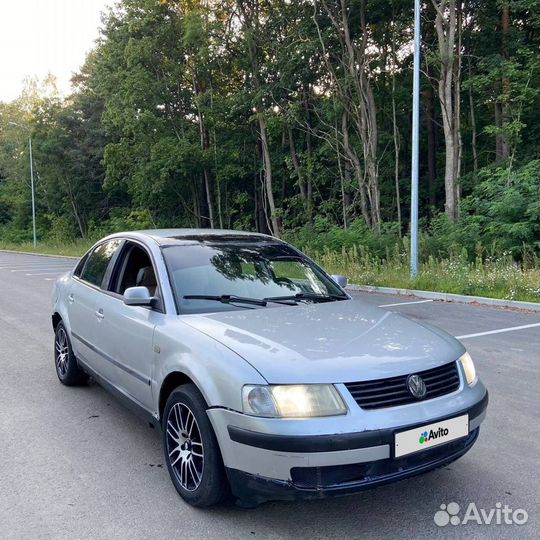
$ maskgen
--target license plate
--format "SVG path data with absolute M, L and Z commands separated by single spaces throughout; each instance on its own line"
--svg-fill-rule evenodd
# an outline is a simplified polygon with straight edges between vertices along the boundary
M 395 434 L 395 457 L 399 457 L 416 452 L 426 450 L 445 443 L 467 436 L 469 432 L 469 427 L 468 414 L 454 418 L 422 426 Z

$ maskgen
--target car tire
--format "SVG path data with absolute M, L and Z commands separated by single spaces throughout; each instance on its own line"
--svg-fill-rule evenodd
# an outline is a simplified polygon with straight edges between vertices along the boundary
M 176 388 L 170 395 L 165 406 L 162 422 L 163 447 L 168 470 L 172 481 L 180 496 L 191 505 L 197 507 L 207 507 L 215 505 L 225 500 L 229 492 L 229 487 L 218 443 L 206 411 L 208 407 L 201 393 L 194 384 L 186 384 Z
M 67 386 L 74 386 L 83 384 L 87 382 L 88 376 L 80 367 L 74 354 L 67 330 L 63 322 L 59 322 L 55 329 L 54 356 L 56 373 L 61 383 Z

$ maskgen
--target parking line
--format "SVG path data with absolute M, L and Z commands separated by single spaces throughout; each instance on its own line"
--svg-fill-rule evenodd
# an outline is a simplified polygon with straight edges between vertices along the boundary
M 540 327 L 540 323 L 535 323 L 531 324 L 512 327 L 504 328 L 500 329 L 482 332 L 459 336 L 455 336 L 459 339 L 463 339 L 470 338 L 479 337 L 487 335 L 502 333 L 514 331 L 536 327 Z
M 419 304 L 433 302 L 433 299 L 425 299 L 427 300 L 410 301 L 406 302 L 394 303 L 390 304 L 380 305 L 378 307 L 382 308 L 398 306 L 412 304 Z

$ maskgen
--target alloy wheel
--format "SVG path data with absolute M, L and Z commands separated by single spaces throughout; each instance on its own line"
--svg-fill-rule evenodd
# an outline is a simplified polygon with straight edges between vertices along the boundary
M 68 368 L 69 352 L 69 348 L 67 335 L 65 329 L 62 327 L 58 329 L 56 335 L 55 344 L 56 364 L 57 370 L 60 376 L 65 377 Z
M 192 411 L 184 403 L 175 403 L 169 411 L 166 424 L 167 434 L 166 438 L 167 444 L 167 452 L 171 467 L 181 487 L 188 491 L 195 491 L 199 486 L 203 477 L 204 455 L 204 449 L 198 424 Z

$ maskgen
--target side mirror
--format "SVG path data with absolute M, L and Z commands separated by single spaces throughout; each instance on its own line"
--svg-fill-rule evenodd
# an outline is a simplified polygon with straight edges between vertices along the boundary
M 348 282 L 348 280 L 346 276 L 340 275 L 332 275 L 331 277 L 335 283 L 337 283 L 340 287 L 344 288 L 347 286 Z
M 151 296 L 149 291 L 147 287 L 141 286 L 127 288 L 124 292 L 123 297 L 123 301 L 126 305 L 135 306 L 150 306 L 155 298 Z

